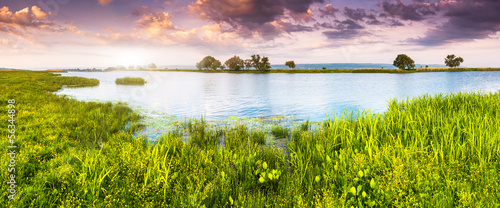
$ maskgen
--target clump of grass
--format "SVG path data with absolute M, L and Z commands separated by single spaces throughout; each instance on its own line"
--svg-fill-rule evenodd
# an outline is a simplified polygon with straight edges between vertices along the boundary
M 266 133 L 264 131 L 260 130 L 255 130 L 251 132 L 250 133 L 250 140 L 255 144 L 263 145 L 266 144 Z
M 276 137 L 279 138 L 285 138 L 289 136 L 289 129 L 280 125 L 275 126 L 271 127 L 271 134 Z
M 146 82 L 143 78 L 137 77 L 127 77 L 123 78 L 117 78 L 115 82 L 116 84 L 123 85 L 142 85 L 146 84 Z
M 61 85 L 65 85 L 73 87 L 87 87 L 98 86 L 100 83 L 98 79 L 93 78 L 75 77 L 61 76 L 60 74 L 56 74 L 55 76 L 46 77 L 42 78 L 48 83 L 57 85 L 60 87 Z
M 306 121 L 300 124 L 299 129 L 299 130 L 304 131 L 309 131 L 311 127 L 309 120 Z

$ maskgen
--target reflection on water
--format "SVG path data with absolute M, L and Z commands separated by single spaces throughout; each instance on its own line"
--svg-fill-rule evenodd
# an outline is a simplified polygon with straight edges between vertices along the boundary
M 321 121 L 325 120 L 327 114 L 338 113 L 348 110 L 366 109 L 376 113 L 385 111 L 388 100 L 392 98 L 401 98 L 412 97 L 426 94 L 468 91 L 494 92 L 500 89 L 500 72 L 447 72 L 396 74 L 353 74 L 349 73 L 333 74 L 239 74 L 217 73 L 161 72 L 69 72 L 62 76 L 79 76 L 100 79 L 100 86 L 88 88 L 65 88 L 56 93 L 68 95 L 80 100 L 124 101 L 130 105 L 151 112 L 155 111 L 179 117 L 186 117 L 199 118 L 203 116 L 208 120 L 217 120 L 224 119 L 230 116 L 247 117 L 294 116 L 301 120 Z M 124 86 L 115 84 L 115 79 L 127 76 L 141 77 L 147 80 L 147 84 L 143 86 Z

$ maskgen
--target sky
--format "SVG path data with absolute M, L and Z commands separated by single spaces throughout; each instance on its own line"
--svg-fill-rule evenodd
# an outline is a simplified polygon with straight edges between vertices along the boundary
M 464 67 L 500 67 L 498 59 L 500 52 L 500 0 L 361 0 L 357 1 L 343 0 L 127 0 L 0 0 L 0 67 L 27 69 L 60 68 L 75 68 L 141 65 L 152 63 L 159 65 L 194 65 L 206 56 L 211 55 L 223 62 L 236 54 L 245 60 L 254 54 L 268 56 L 271 64 L 281 64 L 293 59 L 297 64 L 304 63 L 392 63 L 398 54 L 407 54 L 418 64 L 444 64 L 444 58 L 451 53 L 464 58 Z

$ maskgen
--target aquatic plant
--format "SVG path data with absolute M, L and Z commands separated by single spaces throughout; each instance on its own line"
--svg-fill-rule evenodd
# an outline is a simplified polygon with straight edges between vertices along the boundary
M 146 84 L 146 82 L 143 78 L 137 77 L 127 77 L 123 78 L 117 78 L 115 82 L 116 84 L 123 85 L 142 85 Z

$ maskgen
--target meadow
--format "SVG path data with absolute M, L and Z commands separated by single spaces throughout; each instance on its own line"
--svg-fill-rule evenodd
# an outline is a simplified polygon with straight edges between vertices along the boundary
M 9 156 L 0 153 L 1 168 L 0 175 L 2 182 L 1 203 L 12 207 L 267 207 L 500 207 L 500 93 L 464 93 L 427 95 L 410 99 L 389 101 L 387 112 L 381 114 L 344 112 L 341 116 L 327 118 L 313 129 L 307 121 L 293 130 L 277 125 L 268 132 L 249 128 L 243 124 L 231 126 L 213 126 L 201 119 L 189 120 L 152 143 L 143 137 L 132 135 L 141 127 L 140 116 L 124 104 L 84 102 L 52 94 L 63 85 L 94 86 L 99 83 L 85 78 L 63 77 L 44 72 L 0 72 L 0 135 L 4 138 L 8 135 L 8 99 L 16 99 L 16 166 L 17 192 L 15 201 L 7 198 Z M 1 139 L 0 150 L 7 153 L 8 140 Z M 273 144 L 276 138 L 283 140 L 284 148 Z

